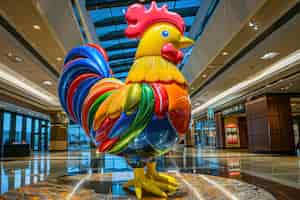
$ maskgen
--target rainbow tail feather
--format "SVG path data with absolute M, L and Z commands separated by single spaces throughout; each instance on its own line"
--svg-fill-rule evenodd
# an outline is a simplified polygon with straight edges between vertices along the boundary
M 109 66 L 106 53 L 100 46 L 93 44 L 88 44 L 86 45 L 77 47 L 72 49 L 65 58 L 64 64 L 58 86 L 58 91 L 60 102 L 63 108 L 72 120 L 82 126 L 89 136 L 92 124 L 92 119 L 98 106 L 111 94 L 112 90 L 119 88 L 123 83 L 120 81 L 112 78 L 112 72 Z

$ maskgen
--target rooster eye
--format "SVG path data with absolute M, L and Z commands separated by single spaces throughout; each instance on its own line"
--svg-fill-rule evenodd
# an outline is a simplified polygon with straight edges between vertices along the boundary
M 168 37 L 169 36 L 169 32 L 167 31 L 162 31 L 162 33 L 161 33 L 163 37 Z

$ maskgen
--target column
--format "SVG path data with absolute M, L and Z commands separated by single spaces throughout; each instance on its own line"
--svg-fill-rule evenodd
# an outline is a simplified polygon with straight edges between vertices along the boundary
M 4 145 L 3 144 L 3 110 L 0 110 L 0 146 Z M 3 148 L 0 148 L 0 152 L 1 150 Z M 0 154 L 1 156 L 1 152 Z
M 38 119 L 39 120 L 38 133 L 37 132 L 38 136 L 38 151 L 41 151 L 42 149 L 42 120 Z
M 240 144 L 240 148 L 248 148 L 248 139 L 247 122 L 246 117 L 238 117 L 238 121 L 239 133 Z
M 292 126 L 291 110 L 289 98 L 286 94 L 280 95 L 266 95 L 257 99 L 247 102 L 246 105 L 247 125 L 248 129 L 248 140 L 249 142 L 248 147 L 249 151 L 254 152 L 263 152 L 286 153 L 293 153 L 295 150 L 294 140 L 294 136 Z
M 185 146 L 188 147 L 193 147 L 195 146 L 195 142 L 194 135 L 195 129 L 193 121 L 192 122 L 191 129 L 190 127 L 187 133 L 186 132 L 185 142 Z
M 63 151 L 67 150 L 68 143 L 67 130 L 67 122 L 68 122 L 65 114 L 61 112 L 57 111 L 58 112 L 53 112 L 49 113 L 50 115 L 51 120 L 50 139 L 50 151 Z
M 10 144 L 14 142 L 15 142 L 16 130 L 16 113 L 11 113 L 11 127 L 9 135 L 9 142 Z
M 22 118 L 22 129 L 21 136 L 22 140 L 21 138 L 22 143 L 24 141 L 26 141 L 26 130 L 27 126 L 26 119 L 27 119 L 25 115 L 23 115 Z
M 48 140 L 49 140 L 48 136 L 49 136 L 48 132 L 48 128 L 49 124 L 48 121 L 45 121 L 45 134 L 44 139 L 45 137 L 44 142 L 44 148 L 47 152 L 48 148 Z
M 32 122 L 31 127 L 31 136 L 30 143 L 32 152 L 34 149 L 34 138 L 35 132 L 34 134 L 35 128 L 35 120 L 38 120 L 34 118 L 32 118 L 31 124 Z
M 222 116 L 222 113 L 221 112 L 217 112 L 216 114 L 215 112 L 215 116 L 214 119 L 215 117 L 216 129 L 216 148 L 221 149 L 225 148 L 225 135 L 224 124 L 224 120 Z

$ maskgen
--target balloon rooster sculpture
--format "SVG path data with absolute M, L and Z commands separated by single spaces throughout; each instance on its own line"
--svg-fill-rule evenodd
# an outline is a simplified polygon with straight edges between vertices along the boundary
M 183 60 L 183 53 L 179 50 L 193 44 L 192 40 L 184 36 L 185 27 L 184 20 L 178 14 L 168 11 L 167 6 L 158 8 L 155 2 L 152 2 L 150 8 L 146 9 L 142 4 L 133 4 L 127 10 L 125 17 L 128 24 L 125 34 L 128 38 L 140 38 L 134 61 L 125 83 L 113 77 L 112 72 L 109 66 L 107 54 L 101 47 L 95 44 L 89 44 L 74 48 L 66 56 L 63 69 L 58 88 L 61 105 L 72 120 L 81 125 L 87 135 L 91 137 L 97 147 L 97 152 L 104 152 L 124 157 L 134 169 L 134 179 L 124 184 L 125 188 L 134 188 L 137 198 L 141 199 L 143 190 L 158 196 L 164 197 L 176 191 L 179 185 L 175 178 L 156 171 L 155 157 L 165 154 L 183 137 L 189 127 L 191 107 L 187 89 L 187 82 L 176 66 Z

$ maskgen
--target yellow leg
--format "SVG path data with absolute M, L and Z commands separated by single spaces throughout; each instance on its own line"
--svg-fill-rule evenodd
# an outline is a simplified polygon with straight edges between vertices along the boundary
M 162 173 L 158 173 L 156 169 L 156 162 L 150 162 L 148 163 L 147 164 L 147 168 L 146 177 L 154 181 L 155 184 L 160 188 L 165 191 L 167 191 L 170 193 L 171 193 L 175 192 L 178 188 L 179 184 L 177 180 L 173 177 L 166 175 Z
M 133 186 L 134 187 L 137 199 L 142 199 L 142 191 L 144 190 L 152 194 L 165 198 L 167 198 L 167 194 L 152 180 L 146 177 L 144 172 L 144 168 L 134 168 L 134 179 L 129 181 L 123 185 L 123 187 L 128 188 L 131 186 Z

